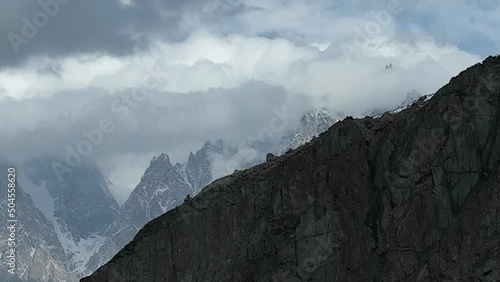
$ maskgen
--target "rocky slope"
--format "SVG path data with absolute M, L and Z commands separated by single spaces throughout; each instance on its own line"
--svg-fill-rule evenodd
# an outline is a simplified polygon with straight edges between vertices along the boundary
M 195 153 L 191 153 L 185 164 L 176 163 L 175 165 L 171 163 L 168 155 L 162 154 L 154 158 L 151 162 L 140 182 L 121 209 L 121 215 L 105 233 L 106 240 L 102 246 L 88 261 L 86 269 L 95 270 L 113 257 L 122 248 L 129 243 L 141 228 L 148 222 L 183 203 L 187 195 L 194 196 L 198 193 L 216 177 L 226 176 L 228 172 L 225 165 L 222 171 L 214 172 L 214 163 L 230 163 L 233 159 L 238 159 L 237 166 L 232 169 L 244 169 L 265 161 L 264 157 L 270 151 L 277 153 L 297 147 L 309 141 L 323 132 L 331 125 L 339 120 L 340 114 L 332 110 L 317 108 L 305 112 L 301 119 L 298 127 L 287 131 L 278 143 L 261 142 L 257 140 L 248 146 L 257 152 L 255 158 L 241 161 L 237 158 L 238 149 L 220 140 L 213 142 L 207 141 L 201 149 Z
M 287 132 L 280 141 L 278 145 L 278 153 L 282 154 L 291 149 L 295 149 L 311 140 L 327 130 L 331 126 L 346 117 L 344 113 L 332 109 L 322 108 L 316 108 L 305 112 L 301 118 L 299 127 L 295 130 Z
M 76 280 L 76 276 L 71 275 L 66 263 L 67 258 L 63 247 L 57 238 L 57 235 L 51 222 L 47 220 L 42 212 L 37 209 L 30 195 L 23 191 L 22 187 L 18 187 L 15 196 L 15 203 L 18 207 L 16 213 L 17 221 L 16 244 L 17 276 L 9 274 L 7 270 L 7 250 L 9 249 L 7 239 L 10 234 L 6 227 L 0 230 L 0 248 L 6 252 L 0 253 L 0 281 L 45 281 L 54 280 L 59 281 L 72 280 Z M 7 189 L 0 189 L 0 209 L 5 212 L 0 213 L 0 220 L 5 223 L 10 218 L 7 218 Z M 9 166 L 0 164 L 0 183 L 1 187 L 7 187 L 6 173 Z
M 63 178 L 59 179 L 51 165 L 54 159 L 46 158 L 38 158 L 17 166 L 17 184 L 16 203 L 18 207 L 19 227 L 17 250 L 19 268 L 16 277 L 8 274 L 3 259 L 0 271 L 0 281 L 78 281 L 78 278 L 90 273 L 85 267 L 89 259 L 103 244 L 104 232 L 115 220 L 119 213 L 119 207 L 107 187 L 107 181 L 97 166 L 88 164 L 82 165 L 65 174 Z M 6 211 L 6 190 L 2 188 L 0 207 Z M 1 250 L 7 250 L 6 241 L 2 239 L 0 243 Z M 2 238 L 7 238 L 7 229 L 1 229 Z M 6 180 L 0 174 L 0 184 Z M 6 221 L 4 213 L 0 217 Z
M 208 142 L 195 154 L 191 153 L 186 164 L 177 163 L 173 166 L 167 154 L 162 154 L 153 158 L 145 172 L 139 184 L 133 191 L 121 209 L 120 217 L 105 232 L 106 240 L 100 249 L 88 261 L 86 268 L 94 270 L 105 263 L 130 241 L 145 224 L 153 219 L 183 203 L 188 194 L 194 196 L 212 180 L 212 175 L 210 159 L 210 155 L 219 153 L 223 150 L 221 141 L 213 143 Z
M 18 204 L 23 208 L 19 215 L 22 222 L 20 229 L 23 234 L 19 239 L 18 251 L 20 266 L 17 277 L 8 274 L 4 263 L 0 269 L 0 281 L 78 281 L 77 277 L 81 277 L 91 273 L 110 259 L 131 240 L 146 223 L 182 203 L 188 194 L 193 196 L 214 179 L 213 171 L 215 159 L 223 163 L 236 154 L 237 149 L 219 140 L 213 143 L 207 142 L 199 151 L 190 155 L 185 164 L 171 164 L 168 156 L 164 154 L 154 158 L 140 183 L 123 206 L 119 207 L 108 190 L 109 182 L 97 166 L 90 164 L 85 164 L 65 174 L 59 179 L 51 165 L 56 160 L 49 157 L 33 159 L 19 166 L 18 174 Z M 316 109 L 306 112 L 300 122 L 300 127 L 286 133 L 291 136 L 301 135 L 301 140 L 283 141 L 279 144 L 288 147 L 292 142 L 306 142 L 327 128 L 333 120 L 327 118 L 331 115 L 326 109 Z M 268 150 L 279 152 L 278 145 L 257 142 L 251 146 L 260 154 L 254 159 L 239 163 L 237 169 L 246 168 L 263 161 Z M 0 247 L 7 251 L 7 240 L 0 241 Z M 5 207 L 6 203 L 4 196 L 0 206 Z M 3 230 L 1 234 L 7 235 L 7 230 Z M 223 175 L 227 175 L 228 171 L 222 171 Z
M 432 99 L 422 98 L 407 109 L 395 114 L 389 113 L 377 118 L 345 119 L 306 145 L 251 169 L 239 172 L 219 180 L 206 187 L 198 196 L 147 224 L 132 241 L 109 262 L 83 281 L 339 281 L 500 281 L 500 117 L 500 57 L 490 57 L 482 63 L 469 68 L 436 93 Z
M 53 160 L 48 158 L 43 159 L 37 159 L 27 163 L 24 167 L 29 182 L 37 186 L 43 186 L 53 200 L 53 214 L 47 217 L 54 217 L 65 226 L 60 226 L 66 234 L 68 232 L 75 241 L 95 235 L 101 235 L 106 228 L 116 219 L 119 213 L 119 207 L 116 201 L 107 188 L 108 183 L 105 177 L 97 166 L 93 164 L 83 164 L 74 169 L 70 172 L 66 173 L 59 180 L 52 166 Z

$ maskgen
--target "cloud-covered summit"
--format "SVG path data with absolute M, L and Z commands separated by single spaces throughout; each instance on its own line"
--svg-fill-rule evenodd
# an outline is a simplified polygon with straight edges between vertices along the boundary
M 14 67 L 23 64 L 31 57 L 46 56 L 57 58 L 82 54 L 102 54 L 119 57 L 141 52 L 151 48 L 158 40 L 171 43 L 184 41 L 192 32 L 202 29 L 218 35 L 239 34 L 247 36 L 262 36 L 270 38 L 285 38 L 298 45 L 308 45 L 312 43 L 336 45 L 340 42 L 352 41 L 358 29 L 362 29 L 377 19 L 377 13 L 384 11 L 391 12 L 391 23 L 383 27 L 377 34 L 411 40 L 418 36 L 427 35 L 437 40 L 438 44 L 450 44 L 483 56 L 496 51 L 500 38 L 494 29 L 499 23 L 500 5 L 495 1 L 430 1 L 383 0 L 369 1 L 312 1 L 212 0 L 208 1 L 112 0 L 103 1 L 95 0 L 78 1 L 72 0 L 43 0 L 35 1 L 22 0 L 3 2 L 0 14 L 0 67 Z
M 109 128 L 86 159 L 127 169 L 144 170 L 130 165 L 136 159 L 145 166 L 152 155 L 166 152 L 176 161 L 199 148 L 205 141 L 226 138 L 239 141 L 267 126 L 274 115 L 273 109 L 284 107 L 298 118 L 302 112 L 316 106 L 337 107 L 349 115 L 362 115 L 373 110 L 390 109 L 400 105 L 408 92 L 414 90 L 424 94 L 433 93 L 461 70 L 479 61 L 500 47 L 500 38 L 495 29 L 500 23 L 500 5 L 495 1 L 436 1 L 378 0 L 374 1 L 230 0 L 201 1 L 119 0 L 48 0 L 32 1 L 23 0 L 3 2 L 0 17 L 0 131 L 2 138 L 0 154 L 3 158 L 17 160 L 47 154 L 64 157 L 69 147 L 75 149 L 96 128 Z

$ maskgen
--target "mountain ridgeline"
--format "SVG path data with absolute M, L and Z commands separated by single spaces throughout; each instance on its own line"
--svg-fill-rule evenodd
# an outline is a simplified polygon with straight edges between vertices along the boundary
M 106 240 L 100 249 L 92 255 L 86 266 L 86 270 L 95 270 L 109 260 L 122 248 L 129 243 L 141 228 L 148 222 L 183 203 L 188 195 L 193 196 L 197 194 L 214 179 L 213 168 L 214 156 L 222 156 L 229 157 L 237 155 L 237 149 L 219 140 L 213 143 L 209 141 L 195 154 L 191 153 L 185 164 L 172 164 L 168 155 L 164 154 L 154 157 L 144 174 L 139 184 L 133 191 L 121 209 L 120 216 L 105 233 Z M 325 130 L 337 121 L 342 114 L 324 109 L 315 109 L 305 112 L 300 121 L 300 126 L 296 129 L 287 131 L 277 144 L 271 144 L 256 142 L 250 145 L 262 158 L 258 158 L 239 163 L 239 169 L 246 168 L 262 162 L 265 155 L 270 148 L 276 154 L 305 143 Z
M 18 188 L 16 198 L 17 204 L 22 208 L 17 215 L 19 220 L 19 235 L 17 239 L 17 253 L 18 269 L 15 275 L 8 274 L 6 260 L 0 261 L 0 281 L 77 281 L 82 277 L 90 274 L 109 260 L 132 239 L 146 223 L 183 203 L 188 195 L 194 196 L 215 178 L 232 172 L 223 164 L 233 158 L 238 160 L 238 167 L 231 166 L 231 170 L 247 168 L 264 161 L 266 154 L 271 151 L 276 154 L 305 143 L 339 120 L 342 115 L 332 110 L 324 109 L 313 109 L 306 112 L 301 119 L 298 127 L 292 127 L 283 133 L 282 138 L 271 142 L 256 142 L 248 145 L 256 152 L 254 159 L 240 160 L 237 149 L 221 140 L 205 143 L 199 151 L 190 154 L 185 163 L 172 164 L 168 155 L 162 154 L 153 158 L 140 181 L 123 205 L 119 206 L 109 189 L 112 184 L 96 164 L 86 163 L 67 173 L 60 179 L 51 167 L 55 159 L 48 157 L 33 159 L 18 166 Z M 7 250 L 8 229 L 3 229 L 0 233 L 4 235 L 0 241 L 0 248 Z M 7 201 L 6 190 L 2 190 L 0 206 L 6 210 Z M 8 166 L 0 161 L 0 167 L 5 172 Z M 214 174 L 215 166 L 224 166 Z M 0 184 L 8 181 L 0 176 Z M 8 255 L 6 250 L 2 255 Z
M 204 188 L 197 196 L 145 225 L 130 243 L 110 261 L 82 282 L 120 281 L 426 281 L 499 281 L 500 277 L 500 57 L 489 57 L 482 63 L 471 67 L 454 78 L 430 99 L 422 98 L 404 110 L 361 119 L 345 118 L 309 143 L 267 162 L 220 179 Z
M 212 180 L 212 176 L 210 164 L 210 153 L 220 153 L 222 149 L 222 143 L 218 142 L 214 145 L 208 141 L 196 154 L 191 154 L 186 165 L 177 163 L 173 166 L 167 154 L 162 154 L 153 158 L 139 183 L 122 207 L 120 216 L 105 233 L 106 240 L 100 249 L 89 259 L 86 268 L 95 270 L 111 258 L 133 238 L 146 223 L 177 206 L 182 204 L 187 195 L 195 195 Z

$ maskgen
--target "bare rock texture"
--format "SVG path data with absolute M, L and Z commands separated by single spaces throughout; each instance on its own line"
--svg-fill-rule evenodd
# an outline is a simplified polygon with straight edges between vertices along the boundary
M 466 70 L 437 92 L 431 100 L 421 98 L 410 107 L 396 114 L 385 114 L 378 118 L 353 119 L 347 118 L 304 146 L 253 168 L 233 174 L 209 185 L 196 197 L 147 224 L 132 241 L 109 262 L 83 281 L 89 282 L 116 281 L 398 281 L 500 281 L 500 123 L 500 57 L 489 57 L 485 61 Z

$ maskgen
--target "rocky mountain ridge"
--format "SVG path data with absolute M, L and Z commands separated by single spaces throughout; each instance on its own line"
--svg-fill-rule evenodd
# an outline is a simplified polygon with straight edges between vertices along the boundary
M 41 158 L 31 160 L 19 167 L 18 186 L 18 204 L 24 208 L 19 218 L 24 224 L 20 227 L 24 235 L 19 238 L 19 254 L 20 267 L 17 278 L 7 274 L 6 265 L 2 262 L 0 273 L 0 281 L 77 281 L 79 277 L 89 274 L 110 259 L 131 240 L 146 223 L 184 202 L 188 194 L 193 196 L 214 179 L 213 169 L 215 158 L 231 157 L 237 153 L 237 149 L 219 140 L 215 142 L 206 142 L 202 148 L 195 153 L 191 153 L 184 164 L 172 164 L 167 154 L 161 154 L 152 160 L 141 181 L 123 206 L 119 207 L 109 191 L 108 186 L 112 184 L 95 164 L 84 164 L 75 169 L 63 174 L 60 180 L 52 168 L 53 158 Z M 311 110 L 301 119 L 302 125 L 294 132 L 307 134 L 306 141 L 321 133 L 314 130 L 327 127 L 331 124 L 324 124 L 324 120 L 314 119 L 316 110 Z M 238 169 L 247 168 L 262 161 L 270 146 L 260 147 L 261 143 L 255 143 L 252 148 L 260 152 L 256 159 L 239 163 Z M 6 241 L 1 241 L 0 245 L 6 249 Z M 278 145 L 288 146 L 286 142 L 282 142 Z M 322 116 L 326 116 L 326 110 L 322 110 Z M 6 205 L 5 199 L 0 205 Z M 277 145 L 275 151 L 280 152 Z M 312 126 L 305 127 L 306 123 Z
M 167 154 L 162 154 L 153 158 L 145 172 L 139 184 L 134 190 L 122 207 L 120 216 L 105 233 L 106 240 L 98 252 L 93 255 L 87 265 L 86 269 L 96 269 L 107 261 L 129 242 L 146 223 L 181 204 L 188 195 L 195 195 L 212 180 L 212 173 L 210 165 L 210 154 L 219 153 L 223 150 L 221 142 L 212 143 L 207 141 L 204 146 L 195 154 L 191 153 L 186 164 L 177 163 L 173 166 Z
M 171 162 L 168 155 L 164 154 L 154 157 L 141 180 L 140 184 L 136 187 L 123 206 L 121 216 L 106 232 L 106 241 L 99 250 L 92 257 L 87 265 L 86 269 L 96 269 L 110 259 L 133 238 L 142 227 L 148 222 L 183 203 L 188 195 L 195 196 L 207 185 L 214 180 L 213 171 L 214 158 L 219 157 L 229 159 L 238 153 L 238 149 L 220 140 L 213 142 L 207 141 L 201 149 L 195 153 L 191 153 L 185 164 L 176 163 L 174 166 Z M 310 140 L 325 130 L 334 123 L 338 121 L 338 113 L 327 109 L 317 108 L 304 113 L 298 128 L 287 132 L 278 144 L 274 144 L 273 152 L 278 153 L 286 148 L 290 149 Z M 266 160 L 258 157 L 241 163 L 235 169 L 245 169 Z M 264 157 L 270 147 L 267 143 L 263 144 L 256 142 L 250 147 L 258 152 Z M 288 138 L 297 136 L 301 138 Z
M 429 281 L 496 281 L 500 280 L 500 57 L 489 57 L 482 63 L 469 68 L 453 79 L 430 99 L 423 98 L 397 113 L 387 113 L 377 118 L 352 119 L 346 118 L 309 143 L 263 164 L 218 180 L 203 189 L 199 195 L 147 224 L 132 241 L 109 262 L 83 281 L 374 281 Z
M 30 160 L 17 167 L 17 181 L 16 200 L 19 212 L 20 231 L 21 235 L 17 237 L 18 270 L 15 276 L 8 274 L 4 259 L 1 263 L 0 274 L 0 281 L 74 281 L 90 272 L 86 267 L 90 258 L 105 242 L 105 232 L 111 224 L 115 222 L 120 212 L 120 208 L 108 188 L 109 182 L 97 165 L 85 163 L 63 174 L 60 178 L 51 166 L 56 159 L 46 157 Z M 6 241 L 0 241 L 1 250 L 7 250 Z M 2 197 L 1 205 L 5 205 L 6 197 Z

